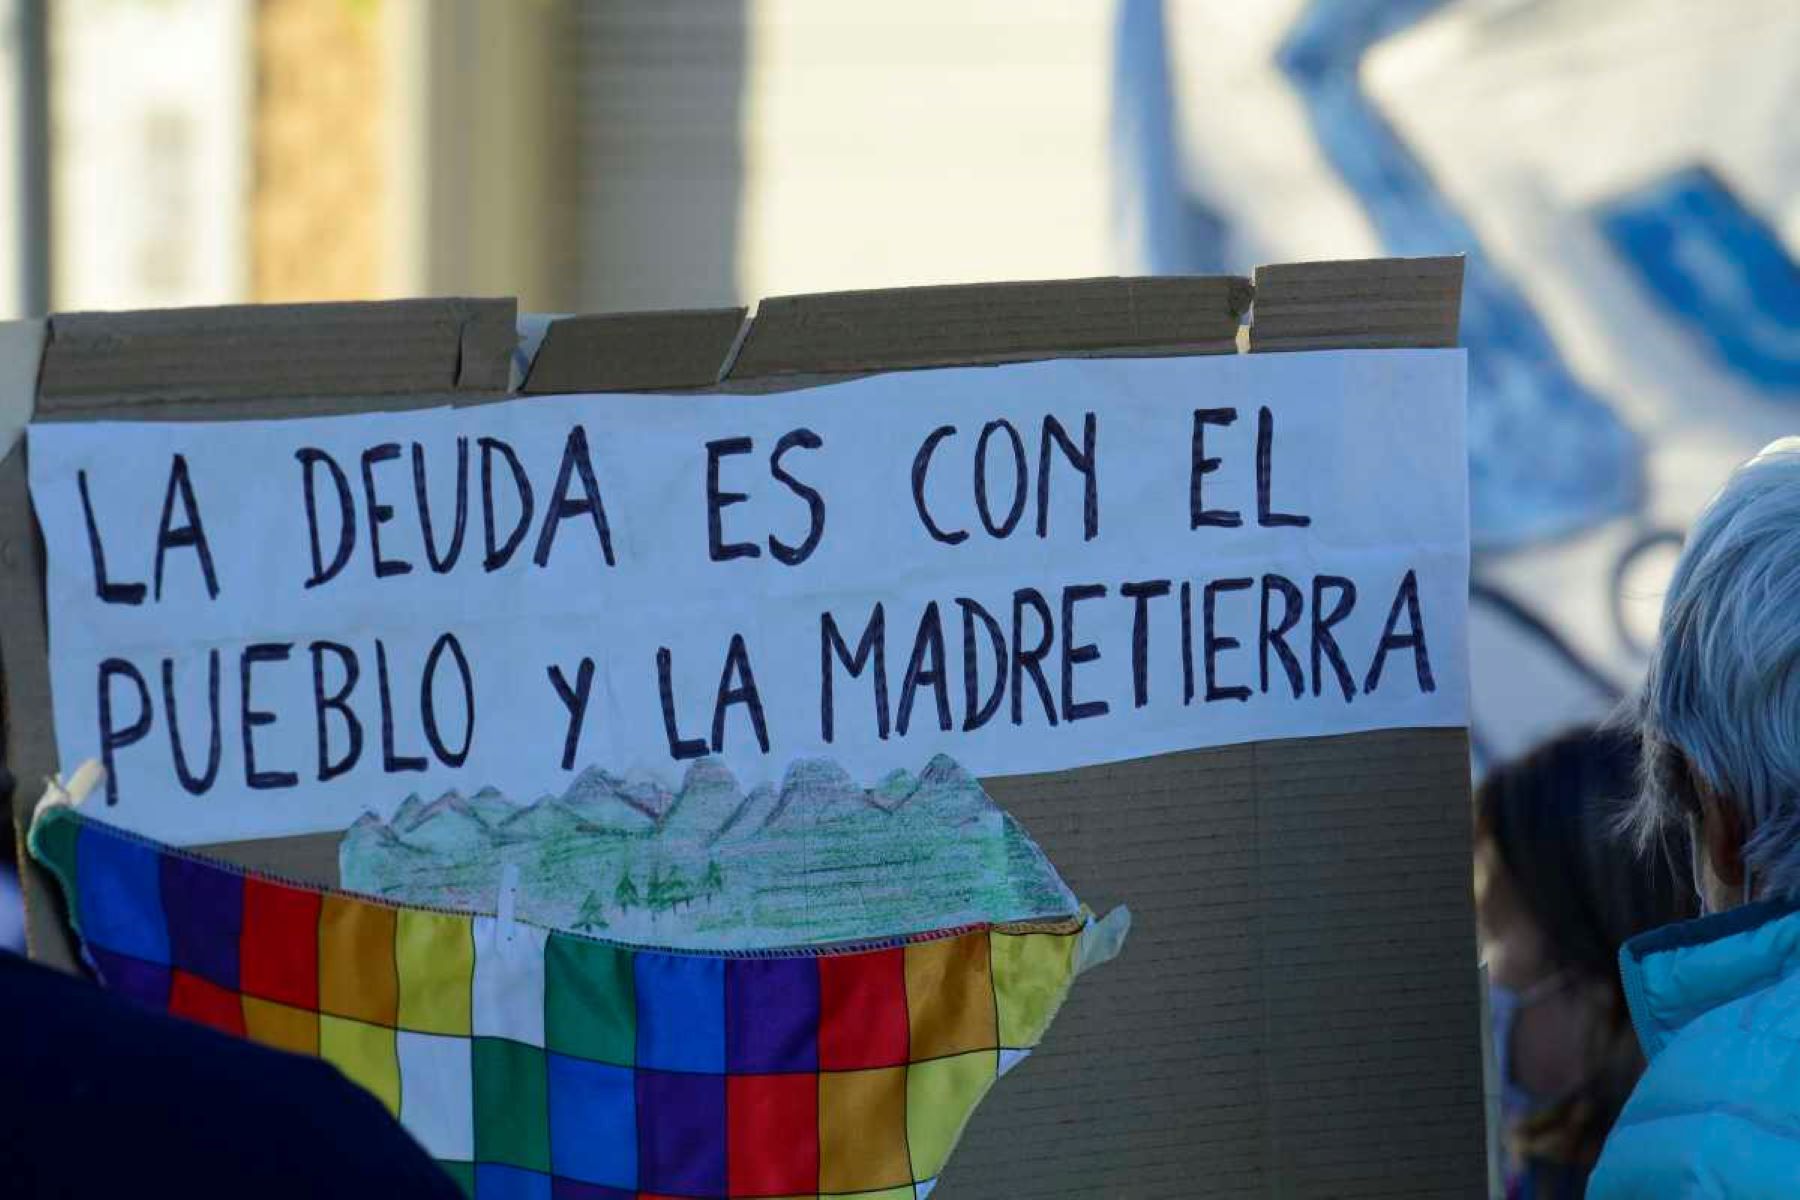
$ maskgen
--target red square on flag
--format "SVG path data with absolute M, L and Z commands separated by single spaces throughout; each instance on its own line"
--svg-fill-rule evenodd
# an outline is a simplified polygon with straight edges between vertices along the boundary
M 221 987 L 200 977 L 178 969 L 173 971 L 169 1005 L 170 1014 L 240 1036 L 246 1035 L 241 999 L 238 993 Z
M 850 1070 L 903 1065 L 909 1058 L 909 1024 L 905 985 L 905 951 L 898 949 L 819 957 L 820 987 L 819 1062 L 821 1070 Z
M 242 992 L 309 1011 L 318 1008 L 318 932 L 321 895 L 251 877 L 245 878 L 239 976 Z
M 781 1196 L 817 1193 L 819 1173 L 818 1077 L 810 1072 L 802 1074 L 729 1076 L 727 1101 L 729 1193 L 743 1196 Z

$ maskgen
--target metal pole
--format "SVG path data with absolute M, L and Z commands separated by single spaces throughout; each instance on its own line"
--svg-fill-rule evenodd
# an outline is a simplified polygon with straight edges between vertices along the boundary
M 17 106 L 19 162 L 17 205 L 18 220 L 18 299 L 21 316 L 40 317 L 49 312 L 51 286 L 49 128 L 48 0 L 14 0 L 17 38 Z

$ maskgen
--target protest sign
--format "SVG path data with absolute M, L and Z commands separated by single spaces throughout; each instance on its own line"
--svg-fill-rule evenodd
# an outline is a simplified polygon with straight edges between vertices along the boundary
M 343 828 L 367 809 L 387 816 L 408 793 L 493 787 L 518 796 L 563 787 L 582 768 L 669 773 L 700 757 L 719 757 L 749 786 L 800 758 L 828 754 L 864 781 L 944 752 L 982 776 L 1052 771 L 1211 745 L 1386 727 L 1464 725 L 1466 560 L 1461 351 L 1398 349 L 1309 355 L 1067 361 L 894 374 L 767 398 L 575 396 L 457 409 L 277 422 L 44 424 L 31 430 L 33 501 L 47 544 L 53 687 L 61 758 L 103 760 L 109 820 L 168 840 L 210 842 Z
M 226 840 L 236 861 L 333 885 L 345 817 L 438 785 L 475 786 L 503 765 L 560 778 L 586 659 L 594 663 L 570 772 L 603 762 L 680 770 L 679 747 L 702 741 L 741 773 L 824 748 L 862 772 L 948 750 L 1030 831 L 1084 901 L 1132 904 L 1138 926 L 1126 955 L 1077 992 L 1020 1088 L 998 1091 L 973 1121 L 947 1187 L 968 1194 L 1191 1196 L 1197 1179 L 1224 1193 L 1264 1195 L 1464 1194 L 1482 1186 L 1479 1037 L 1470 904 L 1461 596 L 1465 513 L 1454 478 L 1460 392 L 1447 356 L 1384 350 L 1454 346 L 1460 262 L 1423 260 L 1268 267 L 1258 272 L 1249 350 L 1350 350 L 1346 355 L 1239 356 L 1248 280 L 1078 281 L 765 300 L 747 326 L 736 311 L 557 320 L 509 401 L 510 307 L 471 302 L 52 319 L 30 451 L 49 566 L 38 558 L 21 455 L 0 468 L 9 765 L 31 782 L 84 742 L 114 741 L 118 822 L 134 805 L 170 841 Z M 489 572 L 481 437 L 514 451 L 535 503 L 511 557 Z M 292 443 L 311 421 L 256 426 L 216 454 L 185 451 L 191 504 L 173 470 L 174 437 L 193 423 L 357 414 L 345 434 Z M 354 766 L 321 780 L 350 750 L 349 718 L 314 690 L 313 643 L 334 642 L 355 654 L 360 682 L 343 701 L 364 732 Z M 145 588 L 139 605 L 101 600 L 78 479 L 41 474 L 40 451 L 85 468 L 109 585 Z M 330 465 L 314 460 L 317 564 L 298 449 L 329 453 L 348 489 L 355 543 L 334 575 L 343 505 Z M 220 676 L 218 777 L 199 795 L 184 787 L 164 713 L 176 711 L 189 779 L 210 769 L 211 651 Z M 33 953 L 67 962 L 67 938 L 34 871 Z M 177 421 L 110 454 L 90 423 Z M 824 504 L 823 532 L 793 565 L 813 530 L 812 507 L 769 461 L 786 434 L 803 429 L 779 465 Z M 45 642 L 64 603 L 101 613 L 74 642 Z M 461 557 L 444 572 L 457 522 L 458 437 L 470 445 Z M 529 616 L 496 656 L 489 627 L 515 600 Z M 247 787 L 246 728 L 259 773 L 292 773 L 292 787 Z M 976 499 L 974 451 L 992 421 L 987 439 L 987 524 Z M 425 468 L 431 551 L 412 484 L 415 439 Z M 106 658 L 131 664 L 108 672 L 117 708 L 103 724 L 97 685 Z M 335 697 L 349 659 L 322 650 L 323 693 Z M 493 513 L 496 554 L 519 523 L 501 493 Z M 615 638 L 582 589 L 619 596 Z M 618 455 L 608 425 L 643 430 L 645 450 Z M 926 464 L 920 506 L 911 472 L 928 435 L 947 424 Z M 599 503 L 591 507 L 572 433 L 582 427 Z M 1088 537 L 1087 413 L 1093 412 L 1094 536 Z M 1235 419 L 1202 419 L 1198 506 L 1194 410 L 1236 409 Z M 966 687 L 964 613 L 974 622 L 975 702 Z M 781 395 L 615 397 L 652 388 Z M 887 738 L 875 685 L 875 643 L 886 658 Z M 395 742 L 382 746 L 382 657 Z M 193 513 L 204 528 L 219 596 L 212 597 Z M 671 722 L 664 720 L 659 651 L 667 649 Z M 514 476 L 498 449 L 488 452 L 496 487 Z M 965 730 L 1002 683 L 993 715 Z M 1059 359 L 968 373 L 956 367 Z

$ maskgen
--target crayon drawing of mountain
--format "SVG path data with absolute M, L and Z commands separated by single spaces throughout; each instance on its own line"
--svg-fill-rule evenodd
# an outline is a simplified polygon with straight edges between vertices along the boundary
M 1024 830 L 989 798 L 976 778 L 941 754 L 916 775 L 898 770 L 866 789 L 828 759 L 792 763 L 778 788 L 764 783 L 745 793 L 725 766 L 709 759 L 692 764 L 678 789 L 589 766 L 563 792 L 520 805 L 489 788 L 466 797 L 452 791 L 431 802 L 410 795 L 386 822 L 366 813 L 346 832 L 339 849 L 344 887 L 406 903 L 494 911 L 501 872 L 509 863 L 518 869 L 517 915 L 534 923 L 635 942 L 691 949 L 723 949 L 828 943 L 994 922 L 1065 916 L 1078 910 L 1074 897 Z

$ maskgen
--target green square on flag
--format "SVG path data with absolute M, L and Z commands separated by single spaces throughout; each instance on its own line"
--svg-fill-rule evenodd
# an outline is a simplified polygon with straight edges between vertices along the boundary
M 548 1097 L 545 1059 L 543 1050 L 498 1038 L 475 1038 L 473 1049 L 473 1083 L 477 1162 L 508 1164 L 547 1173 L 550 1167 Z
M 637 1025 L 633 953 L 623 947 L 552 933 L 545 946 L 545 1032 L 547 1048 L 557 1053 L 623 1067 L 636 1066 Z

